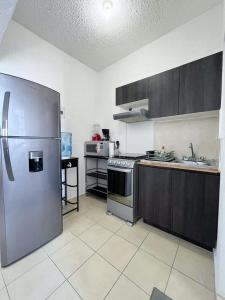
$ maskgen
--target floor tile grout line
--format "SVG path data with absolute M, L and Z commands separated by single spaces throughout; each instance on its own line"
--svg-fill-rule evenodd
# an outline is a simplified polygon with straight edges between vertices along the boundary
M 75 235 L 70 232 L 68 233 L 70 233 L 74 236 L 73 237 L 70 241 L 68 241 L 64 244 L 61 246 L 56 250 L 50 253 L 49 253 L 43 249 L 43 250 L 47 256 L 50 256 L 55 254 L 55 253 L 63 248 L 73 241 L 76 237 Z M 59 235 L 58 237 L 60 237 Z
M 143 250 L 141 248 L 141 246 L 150 234 L 151 233 L 149 230 L 149 232 L 146 237 L 145 237 L 141 243 L 132 257 L 129 261 L 125 268 L 123 269 L 122 274 L 124 276 L 134 284 L 135 284 L 135 286 L 141 289 L 145 294 L 149 295 L 146 291 L 135 282 L 132 280 L 124 273 L 126 269 L 133 259 L 139 250 Z
M 105 229 L 106 229 L 114 234 L 115 234 L 120 230 L 123 225 L 124 227 L 124 224 L 120 224 L 122 225 L 115 231 L 109 230 L 107 227 L 107 226 L 102 225 L 100 222 L 100 221 L 96 224 L 98 224 L 104 228 Z
M 122 238 L 132 244 L 136 246 L 137 247 L 138 247 L 140 246 L 135 243 L 127 239 L 123 236 L 118 234 L 119 230 L 116 232 L 116 235 Z M 150 233 L 148 232 L 146 236 Z M 144 240 L 146 238 L 145 236 Z
M 67 280 L 68 283 L 75 292 L 77 293 L 81 300 L 85 299 L 78 293 L 78 292 L 75 288 L 70 282 L 71 281 Z
M 78 270 L 92 258 L 92 257 L 97 253 L 93 251 L 93 253 L 79 266 L 76 270 L 71 273 L 67 279 L 69 282 L 69 280 L 74 274 L 78 272 Z
M 67 277 L 63 274 L 63 273 L 55 263 L 49 256 L 49 258 L 60 272 L 65 279 L 63 283 L 65 283 L 67 281 L 69 283 L 70 283 L 69 280 L 70 277 L 84 265 L 95 253 L 93 253 L 76 269 L 76 271 L 71 274 Z M 52 292 L 54 293 L 58 288 L 57 288 Z M 80 296 L 78 292 L 76 291 L 74 287 L 73 288 L 78 294 Z
M 111 239 L 114 234 L 111 232 L 109 233 L 111 233 L 110 237 L 106 238 L 108 239 L 104 241 L 104 243 L 99 246 L 98 249 L 95 249 L 90 246 L 87 242 L 83 240 L 79 237 L 79 238 L 84 244 L 85 242 L 85 246 L 86 245 L 94 251 L 97 252 Z
M 140 248 L 136 246 L 137 248 L 133 255 L 132 256 L 129 260 L 127 264 L 125 266 L 121 272 L 120 270 L 120 275 L 113 285 L 104 298 L 105 300 L 106 298 L 109 294 L 113 288 L 119 280 L 123 274 L 124 277 L 123 271 L 124 273 L 124 271 L 131 261 L 136 254 L 139 249 Z M 117 233 L 119 230 L 116 232 L 115 231 L 115 235 L 118 236 Z M 133 245 L 133 244 L 125 239 L 124 240 L 126 241 Z M 145 239 L 144 239 L 142 243 L 141 244 L 143 243 Z M 122 238 L 123 240 L 123 237 L 119 237 Z M 147 236 L 146 237 L 147 239 Z
M 81 299 L 83 299 L 78 292 L 71 284 L 69 281 L 69 279 L 73 274 L 73 273 L 68 276 L 70 277 L 66 277 L 64 274 L 56 264 L 51 258 L 48 254 L 49 259 L 53 262 L 53 263 L 65 279 L 63 283 L 52 292 L 46 299 L 48 299 L 60 286 L 66 282 L 68 282 L 76 293 L 78 294 Z M 78 267 L 74 273 L 89 260 L 95 253 L 93 252 L 82 264 Z
M 210 292 L 214 293 L 214 291 L 206 286 L 195 279 L 186 274 L 179 270 L 173 267 L 173 271 L 174 270 L 186 277 L 196 283 L 202 287 L 206 289 Z
M 146 236 L 140 244 L 138 247 L 136 244 L 132 243 L 134 244 L 132 245 L 136 245 L 139 249 L 140 250 L 153 257 L 170 268 L 171 268 L 171 265 L 170 265 L 158 257 L 154 255 L 148 251 L 143 248 L 141 248 L 141 247 L 144 242 L 152 232 L 151 229 Z M 127 241 L 131 243 L 130 241 L 123 237 L 120 237 Z M 179 244 L 179 241 L 178 242 Z
M 120 228 L 115 232 L 113 232 L 109 231 L 113 234 L 96 250 L 94 249 L 84 241 L 78 236 L 79 240 L 86 244 L 89 248 L 93 250 L 95 252 L 83 263 L 86 263 L 90 258 L 96 254 L 97 255 L 103 259 L 103 260 L 109 264 L 116 270 L 119 272 L 119 275 L 117 279 L 113 285 L 104 298 L 105 299 L 113 287 L 122 275 L 122 272 L 113 265 L 102 256 L 98 251 L 102 248 L 103 248 L 106 243 L 114 236 L 118 236 L 116 234 Z M 69 279 L 69 278 L 73 276 L 81 267 L 81 266 L 85 264 L 82 264 L 79 268 L 74 271 L 68 278 L 68 281 L 70 284 Z M 105 230 L 106 228 L 102 226 Z M 78 292 L 79 296 L 81 295 Z M 122 223 L 121 228 L 123 225 Z M 77 292 L 75 289 L 74 290 Z
M 146 291 L 135 282 L 127 276 L 124 272 L 127 267 L 130 263 L 131 261 L 139 250 L 140 250 L 153 257 L 162 263 L 166 265 L 171 269 L 173 268 L 167 264 L 163 261 L 153 255 L 141 248 L 141 247 L 144 242 L 148 237 L 150 234 L 151 236 L 152 231 L 150 230 L 144 239 L 138 247 L 137 251 L 135 253 L 132 257 L 129 262 L 126 266 L 122 272 L 123 275 L 134 284 L 144 292 L 145 294 L 149 295 Z
M 186 277 L 190 279 L 201 286 L 207 289 L 208 291 L 213 292 L 214 290 L 213 288 L 213 290 L 208 287 L 202 283 L 188 275 L 181 271 L 175 267 L 174 268 L 174 263 L 172 269 L 175 270 Z M 183 240 L 181 238 L 179 241 L 179 247 L 182 246 L 181 244 Z M 179 249 L 178 247 L 177 254 Z M 175 264 L 175 259 L 174 262 Z
M 180 245 L 180 240 L 179 238 L 177 247 L 173 262 L 171 268 L 169 276 L 167 280 L 166 285 L 164 291 L 165 295 L 166 293 L 166 292 L 168 285 L 172 272 L 173 268 L 177 255 Z
M 104 300 L 105 300 L 110 293 L 113 288 L 119 280 L 121 278 L 122 274 L 121 271 L 118 277 L 112 286 L 103 299 Z
M 46 255 L 46 256 L 37 263 L 36 263 L 31 267 L 27 270 L 25 271 L 21 274 L 8 283 L 6 283 L 4 277 L 3 277 L 5 284 L 6 288 L 7 287 L 17 280 L 24 275 L 29 272 L 34 268 L 40 264 L 48 258 L 48 256 L 46 252 L 43 253 Z M 41 248 L 38 249 L 34 251 L 34 252 L 29 254 L 30 255 L 32 255 L 35 251 L 39 251 Z M 24 259 L 27 257 L 22 258 Z M 43 248 L 42 251 L 44 251 Z M 15 262 L 16 263 L 19 261 Z
M 49 260 L 54 264 L 57 269 L 61 274 L 63 276 L 64 280 L 56 289 L 54 289 L 50 295 L 48 295 L 46 299 L 57 290 L 60 286 L 66 282 L 66 277 L 65 276 L 55 263 L 50 257 L 51 256 L 48 256 Z
M 98 250 L 95 250 L 92 248 L 85 242 L 78 237 L 81 242 L 82 242 L 89 248 L 93 251 L 93 254 L 80 266 L 68 277 L 68 279 L 74 275 L 80 268 L 83 265 L 93 256 L 96 254 L 102 258 L 108 263 L 108 261 L 97 252 L 112 238 L 114 234 L 112 234 L 110 238 L 106 241 L 103 244 Z M 122 272 L 117 269 L 117 268 L 110 263 L 110 265 L 114 267 L 114 268 L 120 272 Z
M 4 285 L 3 289 L 6 288 L 6 290 L 9 300 L 11 300 L 11 297 L 7 286 L 5 280 L 3 276 L 2 271 L 1 272 L 2 277 L 5 287 Z
M 51 297 L 61 286 L 62 288 L 62 286 L 66 281 L 67 280 L 64 281 L 55 289 L 46 297 L 44 299 L 46 300 L 50 298 L 48 297 Z

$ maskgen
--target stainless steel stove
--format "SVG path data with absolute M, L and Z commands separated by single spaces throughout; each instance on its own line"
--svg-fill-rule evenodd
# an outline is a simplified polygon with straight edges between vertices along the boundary
M 138 217 L 137 210 L 137 199 L 138 195 L 137 184 L 137 167 L 136 162 L 145 156 L 141 154 L 134 154 L 130 153 L 128 154 L 123 154 L 118 157 L 114 158 L 110 158 L 107 165 L 108 179 L 108 189 L 107 206 L 107 210 L 108 214 L 113 214 L 125 220 L 131 225 L 136 222 Z

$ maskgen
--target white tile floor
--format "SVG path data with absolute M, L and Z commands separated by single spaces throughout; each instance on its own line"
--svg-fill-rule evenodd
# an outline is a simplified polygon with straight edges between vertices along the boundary
M 80 202 L 80 212 L 71 214 L 64 217 L 64 233 L 56 239 L 27 257 L 7 268 L 1 269 L 0 276 L 0 300 L 39 300 L 43 299 L 56 300 L 100 299 L 115 300 L 149 300 L 153 287 L 157 287 L 175 300 L 214 300 L 214 271 L 212 254 L 200 248 L 145 224 L 141 220 L 133 227 L 129 227 L 121 220 L 113 216 L 106 216 L 106 203 L 97 198 L 82 196 Z

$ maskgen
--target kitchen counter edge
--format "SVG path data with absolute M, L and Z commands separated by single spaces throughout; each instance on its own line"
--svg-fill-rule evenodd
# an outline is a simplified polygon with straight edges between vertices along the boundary
M 166 162 L 154 161 L 142 160 L 138 162 L 138 165 L 140 165 L 154 167 L 167 168 L 174 169 L 192 171 L 199 172 L 216 174 L 220 174 L 220 170 L 216 167 L 210 166 L 201 167 L 203 166 L 197 166 L 185 165 L 181 163 Z

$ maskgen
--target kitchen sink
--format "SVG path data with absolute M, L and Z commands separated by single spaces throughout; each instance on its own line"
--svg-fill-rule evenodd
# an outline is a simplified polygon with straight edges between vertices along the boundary
M 191 166 L 199 166 L 203 167 L 205 166 L 209 166 L 209 163 L 206 161 L 198 161 L 182 160 L 178 160 L 180 161 L 176 161 L 176 163 L 183 164 Z

